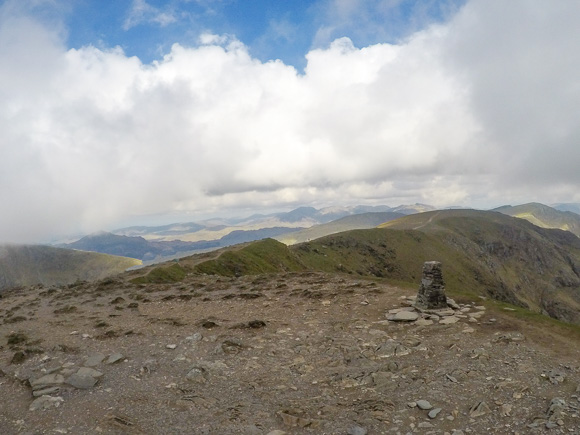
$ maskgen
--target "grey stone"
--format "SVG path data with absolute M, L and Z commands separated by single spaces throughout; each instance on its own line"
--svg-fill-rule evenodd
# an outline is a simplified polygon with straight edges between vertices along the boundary
M 95 378 L 99 378 L 104 374 L 92 368 L 86 367 L 80 367 L 76 374 L 80 376 L 90 376 Z
M 204 383 L 206 382 L 207 378 L 207 370 L 204 368 L 199 366 L 195 366 L 186 374 L 186 379 L 193 382 Z
M 60 387 L 56 386 L 51 386 L 36 390 L 33 391 L 33 396 L 35 397 L 39 397 L 44 395 L 48 395 L 59 392 L 60 391 Z
M 365 435 L 368 433 L 366 429 L 360 426 L 356 425 L 348 429 L 347 434 L 350 435 Z
M 113 364 L 122 360 L 124 357 L 125 356 L 120 353 L 114 353 L 110 355 L 105 362 L 107 363 L 105 364 Z
M 447 305 L 451 308 L 457 310 L 459 310 L 461 307 L 452 299 L 451 298 L 447 298 Z
M 101 353 L 97 353 L 88 357 L 84 364 L 85 367 L 92 367 L 96 366 L 102 362 L 105 358 L 105 355 Z
M 440 408 L 434 408 L 428 413 L 428 417 L 432 419 L 435 419 L 439 413 L 440 413 L 442 409 Z
M 551 400 L 549 408 L 546 414 L 549 421 L 554 421 L 560 418 L 566 409 L 566 400 L 559 398 L 555 398 Z
M 429 326 L 434 324 L 434 321 L 429 319 L 419 318 L 415 323 L 415 325 L 420 326 Z
M 97 379 L 88 375 L 84 375 L 74 374 L 67 378 L 66 383 L 78 389 L 88 389 L 93 387 L 97 383 Z
M 429 401 L 425 400 L 418 400 L 416 403 L 419 408 L 423 410 L 429 410 L 433 408 Z
M 35 380 L 30 380 L 30 384 L 34 390 L 39 388 L 37 387 L 42 387 L 50 385 L 56 385 L 64 383 L 64 378 L 62 375 L 53 373 L 51 374 L 45 375 Z
M 420 317 L 418 313 L 414 312 L 406 311 L 401 311 L 388 317 L 388 321 L 389 320 L 397 322 L 409 322 L 417 320 Z
M 470 408 L 469 413 L 470 417 L 474 418 L 477 417 L 484 415 L 491 412 L 491 411 L 488 405 L 483 401 L 482 401 L 475 404 Z
M 452 324 L 456 323 L 460 320 L 459 318 L 454 316 L 449 316 L 451 317 L 446 317 L 440 320 L 439 323 L 440 324 Z

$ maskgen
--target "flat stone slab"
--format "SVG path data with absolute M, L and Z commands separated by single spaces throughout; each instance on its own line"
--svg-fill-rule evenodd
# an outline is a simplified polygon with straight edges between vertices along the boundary
M 35 397 L 39 397 L 44 395 L 48 395 L 59 392 L 60 391 L 60 387 L 56 386 L 48 386 L 50 387 L 43 388 L 36 390 L 33 391 L 33 396 Z
M 420 318 L 414 323 L 418 326 L 429 326 L 434 324 L 434 321 L 429 319 Z
M 99 371 L 89 367 L 81 367 L 76 373 L 77 375 L 82 376 L 92 376 L 90 377 L 98 378 L 102 376 L 104 374 Z
M 416 321 L 420 316 L 418 313 L 410 311 L 400 311 L 395 314 L 391 315 L 387 317 L 388 319 L 389 320 L 397 322 L 407 322 Z
M 106 364 L 113 364 L 122 360 L 124 357 L 125 356 L 120 353 L 114 353 L 109 356 L 106 361 Z
M 428 314 L 433 314 L 441 317 L 452 316 L 455 314 L 455 310 L 449 308 L 447 309 L 431 309 L 419 310 L 421 311 Z
M 62 375 L 53 373 L 51 374 L 45 375 L 35 380 L 31 380 L 30 383 L 33 389 L 37 389 L 40 387 L 51 385 L 58 385 L 64 383 L 64 378 Z
M 87 389 L 91 388 L 96 384 L 98 380 L 94 377 L 86 375 L 74 374 L 67 378 L 66 383 L 78 389 Z
M 85 367 L 92 367 L 96 366 L 102 362 L 105 358 L 105 354 L 98 353 L 92 355 L 88 357 L 84 364 Z
M 449 316 L 451 317 L 446 317 L 440 320 L 439 323 L 440 324 L 452 324 L 456 323 L 460 320 L 459 318 L 454 316 Z

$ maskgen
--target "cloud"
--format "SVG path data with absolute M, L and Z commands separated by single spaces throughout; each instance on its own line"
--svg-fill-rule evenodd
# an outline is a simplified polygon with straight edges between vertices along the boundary
M 317 16 L 318 28 L 313 41 L 313 47 L 324 47 L 337 38 L 348 36 L 359 45 L 367 45 L 383 42 L 395 43 L 436 22 L 445 21 L 453 15 L 465 1 L 461 0 L 425 0 L 421 1 L 409 0 L 321 0 L 311 7 Z
M 226 210 L 311 204 L 425 202 L 440 206 L 458 204 L 482 206 L 529 201 L 578 201 L 580 127 L 575 116 L 579 108 L 580 35 L 572 18 L 580 12 L 574 2 L 556 2 L 544 5 L 473 0 L 447 23 L 431 26 L 396 44 L 382 43 L 357 48 L 349 38 L 338 38 L 327 46 L 309 51 L 303 75 L 281 61 L 262 62 L 250 56 L 248 48 L 236 38 L 207 35 L 199 47 L 176 45 L 159 61 L 147 65 L 118 48 L 100 49 L 91 46 L 67 50 L 60 35 L 32 18 L 13 16 L 0 6 L 0 125 L 0 200 L 4 207 L 0 219 L 0 241 L 37 241 L 52 234 L 108 228 L 128 216 L 180 211 L 222 214 Z
M 133 0 L 129 13 L 123 24 L 123 29 L 128 30 L 144 23 L 152 23 L 164 27 L 177 21 L 177 18 L 174 11 L 169 8 L 165 11 L 150 5 L 144 0 Z

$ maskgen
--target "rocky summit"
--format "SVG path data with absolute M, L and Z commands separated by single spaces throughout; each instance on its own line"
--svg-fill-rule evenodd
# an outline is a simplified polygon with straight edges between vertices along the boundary
M 0 412 L 0 434 L 358 434 L 580 434 L 580 335 L 576 329 L 541 316 L 525 316 L 513 308 L 483 299 L 447 298 L 444 308 L 417 310 L 417 288 L 400 288 L 382 279 L 357 279 L 348 275 L 300 272 L 228 278 L 191 274 L 174 284 L 134 284 L 123 276 L 101 282 L 49 288 L 35 287 L 5 291 L 0 300 L 0 395 L 4 398 Z

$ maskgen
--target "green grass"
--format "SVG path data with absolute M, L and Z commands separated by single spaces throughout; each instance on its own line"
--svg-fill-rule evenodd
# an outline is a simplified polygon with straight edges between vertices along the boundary
M 173 283 L 183 281 L 187 274 L 187 270 L 178 263 L 174 263 L 169 266 L 160 266 L 152 269 L 144 276 L 140 276 L 130 281 L 135 284 L 164 283 Z
M 226 251 L 217 258 L 194 266 L 194 271 L 198 273 L 203 273 L 213 275 L 233 276 L 246 275 L 254 275 L 266 273 L 273 273 L 285 271 L 299 271 L 307 269 L 286 246 L 282 243 L 272 239 L 265 239 L 260 241 L 252 243 L 242 249 Z

